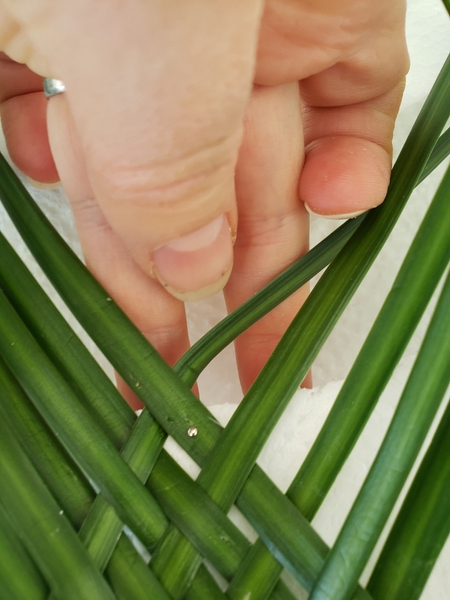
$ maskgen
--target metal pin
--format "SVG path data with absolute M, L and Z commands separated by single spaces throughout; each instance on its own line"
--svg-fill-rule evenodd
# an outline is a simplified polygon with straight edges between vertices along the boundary
M 198 429 L 194 426 L 191 426 L 188 430 L 187 432 L 189 437 L 196 437 L 198 433 Z

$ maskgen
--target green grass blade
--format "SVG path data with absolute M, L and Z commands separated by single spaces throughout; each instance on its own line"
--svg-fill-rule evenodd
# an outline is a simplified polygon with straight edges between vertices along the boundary
M 378 539 L 418 454 L 450 382 L 450 275 L 447 280 L 416 361 L 380 450 L 357 498 L 329 555 L 311 596 L 311 600 L 344 600 L 352 593 Z M 450 260 L 450 238 L 448 235 L 448 256 Z
M 160 457 L 148 480 L 148 486 L 169 517 L 199 551 L 202 555 L 207 557 L 214 567 L 222 573 L 225 578 L 230 578 L 238 568 L 243 557 L 250 548 L 250 544 L 243 534 L 241 534 L 221 510 L 216 506 L 205 492 L 187 475 L 181 478 L 182 471 L 177 464 L 168 454 L 164 452 Z M 174 489 L 174 482 L 178 483 Z
M 0 503 L 0 598 L 7 600 L 45 600 L 48 594 L 48 587 L 36 565 L 28 554 L 10 523 L 4 510 Z
M 117 452 L 102 430 L 90 416 L 71 389 L 25 327 L 5 296 L 0 291 L 0 353 L 28 395 L 51 428 L 58 433 L 59 437 L 76 462 L 99 487 L 107 500 L 113 505 L 124 522 L 128 524 L 148 547 L 152 549 L 162 534 L 167 523 L 160 508 Z
M 86 552 L 66 517 L 62 515 L 60 509 L 25 455 L 3 420 L 0 420 L 0 479 L 3 483 L 0 487 L 0 500 L 15 528 L 19 533 L 28 550 L 44 575 L 57 597 L 66 600 L 99 599 L 112 600 L 114 596 L 107 584 L 92 564 Z M 78 576 L 83 572 L 83 578 Z
M 270 596 L 278 581 L 283 569 L 281 565 L 267 549 L 259 538 L 258 539 L 239 566 L 239 568 L 227 589 L 227 596 L 233 600 L 244 600 L 248 595 L 250 589 L 251 591 L 251 597 L 257 600 L 264 600 Z
M 103 496 L 98 496 L 93 505 L 80 531 L 80 538 L 88 549 L 97 567 L 102 571 L 110 559 L 123 528 L 123 524 L 113 507 L 107 502 Z M 122 453 L 122 457 L 142 483 L 145 483 L 162 448 L 165 437 L 160 427 L 152 418 L 149 413 L 145 411 L 136 422 L 129 439 Z M 136 438 L 140 442 L 137 448 L 135 443 Z M 162 523 L 166 522 L 164 517 Z
M 226 600 L 226 597 L 217 586 L 205 566 L 200 566 L 194 579 L 191 586 L 185 596 L 186 600 Z
M 312 518 L 356 441 L 376 402 L 410 338 L 449 260 L 450 188 L 450 173 L 449 169 L 409 251 L 390 293 L 327 418 L 308 455 L 288 491 L 288 495 L 304 514 Z
M 369 582 L 368 588 L 375 600 L 418 600 L 440 552 L 450 533 L 450 405 L 448 405 L 434 437 L 410 489 L 388 538 Z

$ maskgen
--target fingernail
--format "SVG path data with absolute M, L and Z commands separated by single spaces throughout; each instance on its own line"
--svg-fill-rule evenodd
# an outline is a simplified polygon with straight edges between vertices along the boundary
M 339 220 L 352 219 L 357 217 L 367 211 L 365 210 L 361 210 L 353 212 L 338 214 L 326 214 L 318 213 L 314 211 L 305 203 L 305 207 L 308 212 L 312 215 L 332 220 Z
M 53 190 L 58 188 L 62 186 L 60 181 L 49 183 L 45 183 L 39 182 L 27 176 L 26 177 L 26 181 L 31 185 L 37 189 L 44 190 Z
M 222 214 L 212 222 L 192 233 L 172 241 L 155 251 L 153 255 L 153 267 L 155 275 L 170 294 L 183 301 L 196 301 L 212 295 L 220 291 L 225 285 L 231 273 L 233 258 L 233 245 L 231 232 L 226 216 Z

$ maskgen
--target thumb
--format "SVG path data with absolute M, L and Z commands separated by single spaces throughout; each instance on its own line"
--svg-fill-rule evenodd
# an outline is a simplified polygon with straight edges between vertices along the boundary
M 120 237 L 131 255 L 144 271 L 156 277 L 177 297 L 188 300 L 213 293 L 223 287 L 231 269 L 233 240 L 236 223 L 234 175 L 245 107 L 251 88 L 261 6 L 260 0 L 243 3 L 235 0 L 194 0 L 186 4 L 170 0 L 97 3 L 48 0 L 43 2 L 45 19 L 34 14 L 28 22 L 25 7 L 33 2 L 21 2 L 14 17 L 26 23 L 23 30 L 32 49 L 30 67 L 35 55 L 41 74 L 62 79 L 66 86 L 65 99 L 72 122 L 71 129 L 76 141 L 65 139 L 57 132 L 66 131 L 64 111 L 52 110 L 53 98 L 49 104 L 49 131 L 54 160 L 63 183 L 74 173 L 87 178 L 86 185 L 77 187 L 88 197 L 73 197 L 70 184 L 67 192 L 81 207 L 97 202 L 110 226 Z M 79 149 L 76 153 L 69 151 L 73 141 Z

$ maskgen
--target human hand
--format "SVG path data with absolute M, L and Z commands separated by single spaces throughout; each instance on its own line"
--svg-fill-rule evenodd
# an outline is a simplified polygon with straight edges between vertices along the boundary
M 17 64 L 5 58 L 0 63 L 0 97 L 3 128 L 12 159 L 31 178 L 48 183 L 60 178 L 71 201 L 88 267 L 171 365 L 188 347 L 183 300 L 191 300 L 223 288 L 231 311 L 306 251 L 308 222 L 302 200 L 315 212 L 326 215 L 349 215 L 378 205 L 384 197 L 390 173 L 391 138 L 408 64 L 404 38 L 404 0 L 378 2 L 285 0 L 246 0 L 217 0 L 130 2 L 41 1 L 38 6 L 28 0 L 0 0 L 0 48 Z M 242 386 L 247 390 L 306 296 L 302 289 L 237 339 L 236 348 Z M 62 78 L 68 91 L 46 102 L 42 92 L 42 76 Z M 133 396 L 121 386 L 131 404 Z

